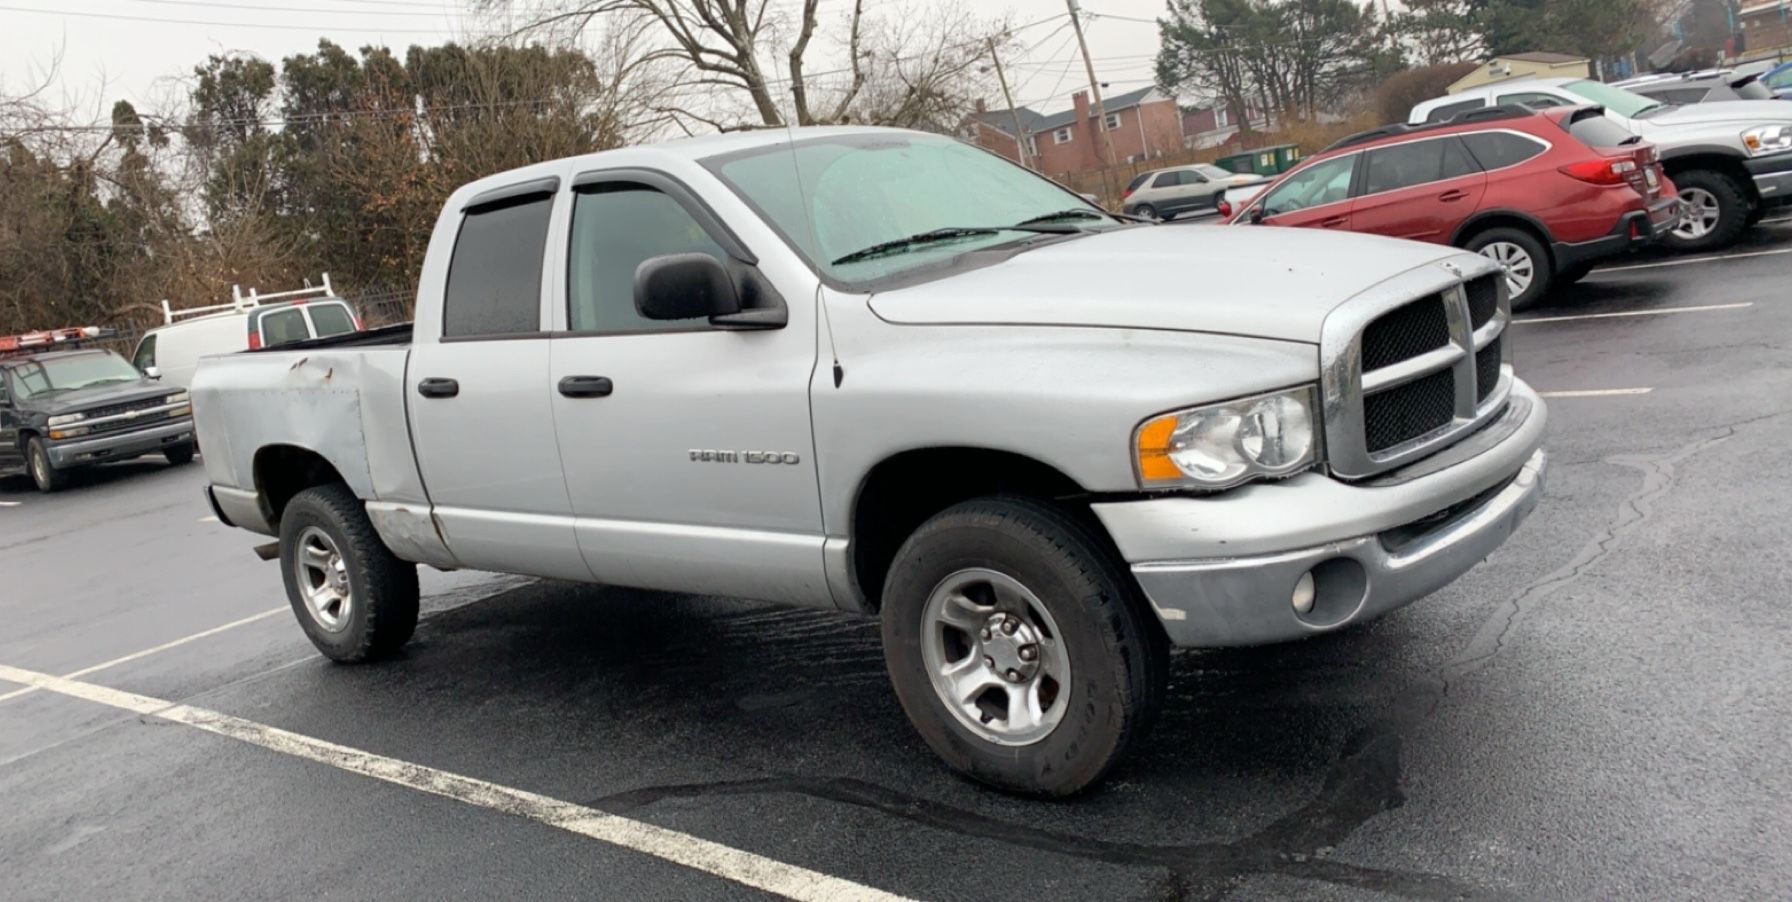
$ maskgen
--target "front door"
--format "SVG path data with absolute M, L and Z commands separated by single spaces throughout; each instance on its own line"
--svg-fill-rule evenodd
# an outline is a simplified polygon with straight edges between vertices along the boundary
M 677 182 L 659 173 L 633 171 L 584 175 L 574 192 L 566 277 L 566 330 L 551 342 L 551 401 L 580 547 L 596 581 L 825 606 L 831 605 L 821 566 L 822 529 L 807 390 L 818 358 L 814 281 L 751 267 L 752 254 Z M 781 329 L 725 331 L 704 320 L 649 321 L 637 311 L 633 290 L 635 270 L 649 257 L 703 253 L 723 261 L 763 307 L 775 295 L 788 311 Z
M 22 467 L 25 462 L 19 440 L 20 421 L 11 401 L 11 387 L 8 383 L 9 377 L 4 369 L 0 369 L 0 473 L 5 473 Z
M 1260 223 L 1270 225 L 1348 230 L 1351 226 L 1351 207 L 1350 192 L 1352 179 L 1360 154 L 1348 154 L 1313 164 L 1292 174 L 1266 193 L 1258 208 L 1262 211 Z
M 549 340 L 541 326 L 544 255 L 555 196 L 550 188 L 534 194 L 502 198 L 464 213 L 446 276 L 439 324 L 420 320 L 405 379 L 415 450 L 424 484 L 450 550 L 464 567 L 584 580 L 590 576 L 577 547 L 549 400 Z M 433 290 L 426 272 L 424 292 Z

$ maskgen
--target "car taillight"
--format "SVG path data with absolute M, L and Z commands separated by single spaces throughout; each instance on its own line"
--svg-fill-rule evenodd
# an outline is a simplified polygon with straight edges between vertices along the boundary
M 261 336 L 256 332 L 251 331 L 248 336 L 248 346 L 249 350 L 259 350 L 262 346 Z
M 1233 213 L 1233 209 L 1228 201 L 1222 199 L 1217 206 L 1219 215 L 1223 218 L 1230 218 Z
M 1617 185 L 1625 183 L 1638 170 L 1636 162 L 1631 159 L 1600 159 L 1580 161 L 1559 167 L 1560 172 L 1578 180 L 1601 185 Z

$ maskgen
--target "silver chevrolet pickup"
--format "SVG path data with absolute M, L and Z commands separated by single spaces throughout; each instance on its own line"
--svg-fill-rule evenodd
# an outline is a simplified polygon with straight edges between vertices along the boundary
M 924 740 L 954 769 L 1009 791 L 1061 796 L 1094 784 L 1147 728 L 1164 696 L 1169 649 L 1279 642 L 1341 629 L 1425 597 L 1491 554 L 1535 506 L 1543 486 L 1545 405 L 1512 371 L 1505 283 L 1490 260 L 1444 247 L 1359 235 L 1165 226 L 1117 219 L 1034 173 L 952 139 L 894 129 L 832 128 L 722 135 L 559 160 L 482 179 L 455 192 L 439 217 L 421 273 L 414 325 L 203 361 L 191 386 L 213 506 L 225 523 L 276 537 L 286 591 L 304 631 L 336 661 L 373 660 L 404 645 L 418 620 L 417 564 L 756 599 L 879 617 L 894 691 Z

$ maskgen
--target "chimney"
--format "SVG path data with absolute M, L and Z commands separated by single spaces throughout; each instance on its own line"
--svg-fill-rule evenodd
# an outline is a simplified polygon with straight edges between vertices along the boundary
M 987 112 L 987 104 L 985 100 L 979 97 L 975 102 L 975 112 L 980 114 Z
M 1086 124 L 1091 116 L 1089 96 L 1087 91 L 1077 91 L 1072 97 L 1076 124 Z

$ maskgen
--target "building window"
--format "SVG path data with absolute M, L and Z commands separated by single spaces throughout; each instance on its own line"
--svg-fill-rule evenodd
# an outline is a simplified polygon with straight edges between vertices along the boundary
M 1037 157 L 1039 152 L 1036 137 L 1030 135 L 1026 140 L 1027 151 L 1030 156 Z
M 1121 116 L 1119 112 L 1107 114 L 1105 118 L 1105 125 L 1108 130 L 1114 130 L 1119 128 L 1121 124 Z
M 1215 107 L 1215 124 L 1216 128 L 1224 128 L 1229 126 L 1229 110 L 1224 107 Z
M 1063 144 L 1071 142 L 1073 136 L 1072 129 L 1068 127 L 1064 127 L 1054 131 L 1053 135 L 1055 144 Z

